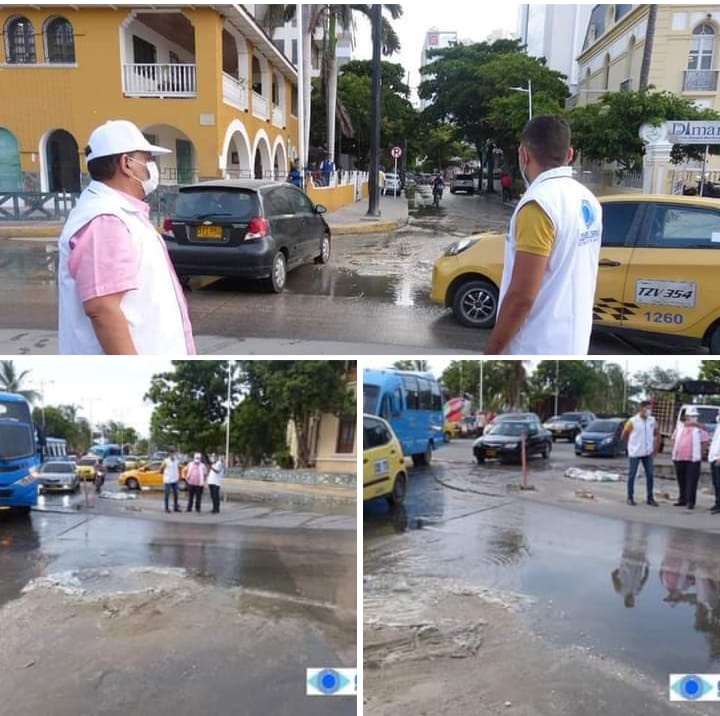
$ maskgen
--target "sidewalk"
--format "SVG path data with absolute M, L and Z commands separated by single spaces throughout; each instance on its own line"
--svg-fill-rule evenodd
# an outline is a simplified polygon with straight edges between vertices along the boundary
M 368 199 L 364 199 L 325 215 L 326 219 L 334 236 L 342 235 L 392 232 L 408 223 L 408 203 L 406 198 L 399 194 L 396 198 L 391 196 L 380 196 L 380 217 L 367 217 Z

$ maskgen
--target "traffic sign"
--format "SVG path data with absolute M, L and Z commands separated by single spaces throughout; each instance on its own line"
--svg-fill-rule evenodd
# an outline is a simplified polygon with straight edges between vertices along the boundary
M 402 155 L 402 149 L 398 146 L 394 146 L 391 150 L 391 156 L 395 159 L 399 159 Z

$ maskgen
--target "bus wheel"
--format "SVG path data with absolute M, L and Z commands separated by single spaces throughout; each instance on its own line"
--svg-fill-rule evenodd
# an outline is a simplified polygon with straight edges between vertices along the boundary
M 428 444 L 426 451 L 423 453 L 417 453 L 412 456 L 413 460 L 413 464 L 416 466 L 426 466 L 431 464 L 432 458 L 432 446 Z
M 24 516 L 29 515 L 31 511 L 31 507 L 29 506 L 22 506 L 20 507 L 16 507 L 15 510 L 16 514 Z

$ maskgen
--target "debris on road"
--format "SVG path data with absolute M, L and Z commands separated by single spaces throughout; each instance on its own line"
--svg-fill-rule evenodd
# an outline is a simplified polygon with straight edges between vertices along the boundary
M 594 494 L 590 491 L 585 489 L 575 490 L 575 496 L 583 499 L 587 499 L 594 500 L 595 498 Z
M 137 494 L 128 492 L 113 492 L 103 491 L 99 496 L 100 498 L 105 499 L 118 500 L 120 501 L 133 500 L 137 499 Z
M 602 482 L 621 482 L 622 476 L 618 473 L 600 470 L 592 470 L 574 467 L 571 467 L 566 470 L 564 474 L 567 478 L 587 481 Z

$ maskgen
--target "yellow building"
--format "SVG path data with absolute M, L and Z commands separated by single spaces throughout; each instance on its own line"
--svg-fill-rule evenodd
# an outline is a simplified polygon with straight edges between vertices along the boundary
M 665 90 L 685 97 L 704 107 L 720 109 L 720 98 L 716 57 L 720 51 L 718 40 L 720 33 L 720 6 L 716 4 L 696 5 L 666 4 L 657 4 L 657 19 L 648 82 L 659 91 Z M 569 107 L 596 102 L 606 91 L 638 90 L 650 5 L 602 4 L 594 7 L 589 21 L 582 53 L 577 60 L 579 67 L 579 82 L 577 95 L 569 99 Z
M 339 417 L 330 413 L 315 416 L 308 427 L 311 465 L 321 472 L 356 473 L 357 461 L 356 414 Z M 345 361 L 345 379 L 348 390 L 357 396 L 357 361 Z M 298 453 L 296 434 L 292 423 L 288 426 L 287 437 L 290 451 L 296 462 Z
M 285 178 L 298 145 L 297 100 L 297 72 L 242 5 L 148 6 L 4 6 L 0 7 L 0 22 L 4 38 L 0 51 L 0 191 L 78 191 L 88 179 L 83 149 L 93 128 L 109 119 L 127 119 L 136 123 L 152 142 L 173 149 L 173 154 L 158 158 L 162 185 L 175 184 L 213 178 Z

